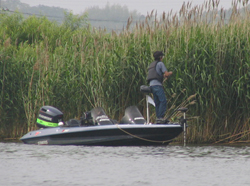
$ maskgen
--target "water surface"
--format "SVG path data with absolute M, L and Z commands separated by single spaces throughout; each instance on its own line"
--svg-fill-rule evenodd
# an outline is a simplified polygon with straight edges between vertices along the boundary
M 41 186 L 122 186 L 184 186 L 239 186 L 250 186 L 250 146 L 189 146 L 185 147 L 176 145 L 171 145 L 164 147 L 99 147 L 77 146 L 57 146 L 27 145 L 20 143 L 0 143 L 0 184 L 6 186 L 28 186 L 32 185 Z

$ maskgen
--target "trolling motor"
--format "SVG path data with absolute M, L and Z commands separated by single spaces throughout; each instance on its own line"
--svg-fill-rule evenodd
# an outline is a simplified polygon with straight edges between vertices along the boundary
M 186 146 L 186 131 L 187 125 L 186 112 L 188 109 L 189 108 L 182 107 L 180 108 L 179 108 L 175 111 L 181 111 L 183 113 L 183 117 L 182 117 L 179 119 L 180 123 L 181 124 L 183 128 L 184 140 L 184 146 Z
M 183 115 L 179 120 L 179 122 L 183 128 L 184 142 L 184 146 L 186 146 L 186 132 L 187 124 L 186 113 L 188 109 L 189 108 L 181 107 L 176 109 L 167 117 L 166 121 L 167 120 L 176 112 L 179 111 L 183 113 Z

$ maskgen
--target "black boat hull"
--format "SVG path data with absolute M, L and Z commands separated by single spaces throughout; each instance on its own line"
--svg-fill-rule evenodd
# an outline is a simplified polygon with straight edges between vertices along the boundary
M 178 124 L 160 124 L 162 125 L 154 124 L 149 125 L 137 124 L 118 124 L 116 125 L 102 125 L 98 126 L 78 127 L 57 127 L 40 129 L 35 131 L 32 131 L 23 136 L 20 140 L 27 144 L 52 145 L 77 145 L 100 146 L 148 146 L 167 145 L 176 137 L 183 132 L 183 127 Z

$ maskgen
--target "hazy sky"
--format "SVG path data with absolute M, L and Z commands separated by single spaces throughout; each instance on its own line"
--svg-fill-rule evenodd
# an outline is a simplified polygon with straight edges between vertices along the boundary
M 102 9 L 108 3 L 111 5 L 115 5 L 113 4 L 124 6 L 124 5 L 128 7 L 130 11 L 137 10 L 137 12 L 145 15 L 153 10 L 157 10 L 157 11 L 160 15 L 164 10 L 166 13 L 172 10 L 175 12 L 179 11 L 184 1 L 187 2 L 192 2 L 192 6 L 199 5 L 203 4 L 205 0 L 188 0 L 190 1 L 182 0 L 20 0 L 21 2 L 29 4 L 31 6 L 36 6 L 40 4 L 42 5 L 53 6 L 64 8 L 68 9 L 73 11 L 73 13 L 78 14 L 82 12 L 87 8 L 93 7 L 94 6 L 98 6 Z M 230 0 L 220 0 L 219 8 L 223 8 L 227 9 L 231 7 L 232 1 Z

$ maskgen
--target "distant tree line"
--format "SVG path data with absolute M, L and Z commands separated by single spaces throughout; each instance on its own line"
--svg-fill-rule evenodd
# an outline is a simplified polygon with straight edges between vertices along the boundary
M 120 31 L 125 28 L 129 19 L 130 23 L 130 27 L 134 26 L 136 22 L 144 21 L 147 15 L 143 15 L 139 13 L 135 10 L 134 11 L 130 11 L 127 6 L 115 5 L 110 5 L 108 2 L 105 7 L 101 8 L 98 6 L 94 6 L 86 9 L 82 14 L 77 16 L 81 17 L 84 16 L 91 26 L 97 28 L 104 28 L 108 31 Z M 61 24 L 65 22 L 66 17 L 73 13 L 68 10 L 63 8 L 57 7 L 51 7 L 42 5 L 36 6 L 31 6 L 25 3 L 20 2 L 20 0 L 1 0 L 1 7 L 0 12 L 6 12 L 13 13 L 16 11 L 23 13 L 24 17 L 27 17 L 31 15 L 41 16 L 45 16 L 51 21 L 55 21 Z M 225 25 L 230 21 L 231 15 L 235 15 L 237 13 L 245 14 L 247 7 L 249 10 L 249 6 L 246 6 L 245 8 L 239 9 L 231 8 L 227 10 L 222 11 L 218 9 L 213 9 L 213 11 L 209 11 L 208 15 L 206 11 L 203 14 L 204 19 L 209 20 L 206 16 L 210 16 L 210 20 L 217 21 L 212 17 L 215 15 L 219 16 L 217 19 L 221 19 L 219 17 L 223 17 Z M 179 18 L 182 16 L 178 14 Z
M 4 1 L 2 0 L 2 2 L 1 6 L 3 10 L 4 11 L 8 10 L 8 11 L 13 13 L 13 12 L 17 11 L 24 14 L 25 17 L 27 17 L 31 15 L 42 16 L 46 16 L 51 21 L 56 21 L 60 23 L 63 21 L 64 16 L 64 12 L 68 12 L 67 10 L 62 8 L 56 7 L 51 7 L 42 5 L 36 6 L 31 6 L 25 3 L 20 2 L 20 0 L 8 0 Z
M 108 30 L 120 30 L 127 26 L 128 19 L 134 20 L 132 21 L 134 22 L 142 20 L 145 20 L 145 16 L 140 14 L 135 11 L 130 12 L 126 6 L 114 5 L 110 5 L 109 3 L 102 9 L 101 9 L 97 6 L 91 7 L 84 11 L 88 14 L 89 20 L 92 26 L 98 28 L 105 28 Z
M 130 12 L 126 6 L 115 5 L 111 5 L 108 3 L 103 9 L 96 6 L 86 9 L 83 14 L 78 16 L 87 15 L 87 19 L 92 27 L 101 28 L 105 28 L 109 31 L 114 30 L 118 31 L 124 28 L 127 24 L 129 18 L 135 21 L 145 19 L 145 16 L 140 14 L 135 11 Z M 7 1 L 2 1 L 1 8 L 2 6 L 2 12 L 6 12 L 13 13 L 16 11 L 23 13 L 24 16 L 27 17 L 31 15 L 41 16 L 45 16 L 51 21 L 55 21 L 61 24 L 61 23 L 65 22 L 65 15 L 73 13 L 68 10 L 63 8 L 57 7 L 51 7 L 42 5 L 36 6 L 30 6 L 25 3 L 21 3 L 20 0 L 9 0 Z

